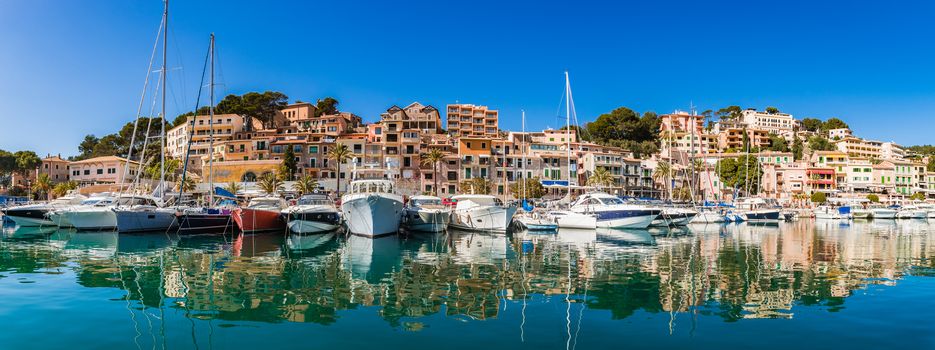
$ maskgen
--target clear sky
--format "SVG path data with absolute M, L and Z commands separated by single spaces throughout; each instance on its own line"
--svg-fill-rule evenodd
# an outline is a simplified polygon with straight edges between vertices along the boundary
M 220 94 L 276 89 L 305 102 L 330 95 L 340 100 L 340 108 L 374 122 L 387 107 L 418 101 L 439 107 L 456 102 L 488 105 L 501 111 L 501 129 L 519 130 L 521 108 L 527 111 L 528 129 L 563 126 L 557 117 L 566 68 L 570 73 L 579 120 L 583 123 L 619 106 L 665 113 L 695 104 L 700 111 L 736 104 L 745 107 L 775 106 L 798 117 L 843 118 L 859 136 L 905 144 L 935 143 L 932 119 L 935 103 L 935 28 L 931 20 L 935 7 L 934 1 L 558 1 L 374 1 L 188 1 L 176 0 L 170 4 L 169 118 L 192 108 L 210 32 L 218 36 Z M 162 1 L 92 1 L 0 0 L 0 149 L 74 155 L 84 134 L 109 134 L 134 117 L 162 9 Z

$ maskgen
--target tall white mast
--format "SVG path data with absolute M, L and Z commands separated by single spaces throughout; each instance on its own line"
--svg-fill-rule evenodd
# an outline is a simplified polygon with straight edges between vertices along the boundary
M 569 76 L 568 71 L 565 71 L 566 89 L 566 153 L 568 164 L 568 187 L 569 193 L 571 190 L 571 185 L 572 181 L 571 178 L 571 139 L 570 137 L 571 133 L 570 129 L 571 111 L 572 97 Z
M 523 180 L 522 181 L 522 197 L 525 203 L 526 197 L 527 199 L 526 184 L 525 170 L 526 164 L 526 156 L 527 156 L 525 140 L 526 136 L 525 131 L 525 112 L 526 111 L 522 110 L 522 119 L 521 123 L 522 129 L 522 139 L 521 143 L 523 150 L 522 162 L 520 168 L 521 169 L 519 179 Z
M 215 38 L 213 33 L 210 34 L 210 76 L 209 101 L 209 126 L 210 130 L 208 156 L 209 154 L 209 174 L 208 178 L 209 190 L 209 204 L 213 205 L 214 201 L 213 168 L 213 152 L 214 130 L 213 126 L 214 116 L 214 92 L 215 46 Z
M 159 186 L 160 186 L 160 195 L 164 195 L 165 177 L 165 143 L 166 139 L 165 137 L 166 89 L 167 83 L 166 79 L 167 71 L 167 48 L 168 14 L 168 0 L 164 0 L 164 22 L 165 24 L 163 28 L 163 61 L 161 73 L 162 77 L 162 93 L 160 126 L 161 130 L 160 135 L 160 164 L 161 174 Z

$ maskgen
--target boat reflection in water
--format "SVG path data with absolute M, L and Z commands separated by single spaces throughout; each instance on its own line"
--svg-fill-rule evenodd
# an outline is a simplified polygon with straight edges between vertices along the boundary
M 28 292 L 7 294 L 3 310 L 68 322 L 74 331 L 54 337 L 37 337 L 30 334 L 50 334 L 55 326 L 32 323 L 0 334 L 0 341 L 17 349 L 19 335 L 38 347 L 103 340 L 114 347 L 148 347 L 192 348 L 213 341 L 216 347 L 241 348 L 260 346 L 260 341 L 241 334 L 262 334 L 265 346 L 287 347 L 310 336 L 326 344 L 352 347 L 377 341 L 392 346 L 409 343 L 397 332 L 426 330 L 445 337 L 458 336 L 461 346 L 488 344 L 495 339 L 499 347 L 531 347 L 576 340 L 580 349 L 610 347 L 615 336 L 640 334 L 641 339 L 688 347 L 696 336 L 726 346 L 731 340 L 720 335 L 751 331 L 758 336 L 745 340 L 766 347 L 784 336 L 771 331 L 778 327 L 817 339 L 846 337 L 868 318 L 883 321 L 873 327 L 906 341 L 924 341 L 906 325 L 921 324 L 930 315 L 931 257 L 935 255 L 935 226 L 922 221 L 855 222 L 846 226 L 804 220 L 776 225 L 724 224 L 693 224 L 683 228 L 642 230 L 562 230 L 547 234 L 526 232 L 492 233 L 457 231 L 368 238 L 339 232 L 323 235 L 293 235 L 286 232 L 245 235 L 125 235 L 112 232 L 83 232 L 4 228 L 0 250 L 0 291 L 29 287 Z M 885 346 L 867 331 L 860 345 Z M 774 323 L 748 323 L 748 318 L 777 318 Z M 358 333 L 364 323 L 370 331 L 366 337 L 345 336 Z M 285 323 L 314 323 L 328 327 L 309 328 Z M 106 323 L 118 326 L 101 331 Z

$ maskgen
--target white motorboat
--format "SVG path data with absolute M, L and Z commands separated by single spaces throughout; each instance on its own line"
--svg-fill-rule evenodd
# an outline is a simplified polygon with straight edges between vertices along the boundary
M 49 218 L 49 214 L 56 210 L 79 204 L 87 198 L 79 194 L 72 194 L 58 198 L 47 203 L 35 204 L 11 207 L 3 209 L 3 213 L 5 217 L 11 220 L 17 225 L 22 227 L 45 226 L 57 226 L 56 222 Z
M 450 198 L 456 202 L 456 206 L 452 214 L 451 225 L 458 228 L 469 230 L 475 230 L 505 232 L 512 222 L 513 217 L 517 210 L 517 207 L 504 206 L 498 198 L 490 195 L 458 195 Z
M 721 223 L 727 221 L 724 215 L 720 211 L 715 208 L 707 207 L 700 207 L 696 216 L 692 219 L 691 223 Z
M 585 194 L 579 197 L 570 207 L 571 211 L 581 214 L 593 215 L 596 219 L 596 227 L 613 228 L 646 228 L 662 213 L 662 209 L 638 205 L 626 204 L 619 198 L 615 196 L 601 192 L 594 192 Z
M 919 208 L 913 205 L 907 205 L 909 206 L 904 206 L 899 209 L 896 215 L 897 219 L 928 219 L 928 214 L 927 210 Z
M 401 219 L 403 206 L 403 197 L 395 193 L 394 183 L 387 180 L 356 180 L 350 183 L 350 190 L 342 196 L 341 208 L 348 230 L 354 234 L 372 237 L 392 234 L 398 231 Z
M 661 214 L 652 221 L 651 226 L 686 226 L 699 213 L 692 209 L 673 207 L 664 207 Z
M 898 209 L 894 207 L 889 207 L 879 206 L 870 208 L 871 213 L 873 220 L 882 219 L 896 219 L 898 211 Z
M 559 225 L 553 221 L 551 216 L 543 215 L 538 212 L 523 212 L 515 214 L 513 221 L 520 227 L 529 231 L 555 231 L 559 229 Z
M 178 226 L 180 211 L 175 208 L 166 208 L 164 202 L 160 199 L 151 196 L 143 195 L 123 197 L 118 198 L 118 206 L 113 208 L 116 223 L 117 231 L 122 233 L 141 232 L 154 232 L 158 231 L 165 232 L 173 228 Z
M 547 213 L 549 219 L 557 224 L 558 228 L 565 229 L 593 229 L 597 228 L 597 219 L 596 215 L 581 213 L 568 210 L 555 210 Z
M 323 194 L 311 194 L 300 197 L 295 205 L 282 210 L 281 215 L 284 222 L 286 222 L 290 232 L 300 234 L 311 234 L 331 232 L 340 228 L 341 222 L 340 213 L 335 206 L 333 201 Z
M 847 220 L 851 218 L 850 207 L 840 207 L 820 206 L 813 209 L 813 214 L 816 220 Z
M 748 222 L 759 223 L 778 223 L 782 217 L 780 207 L 773 200 L 769 200 L 762 198 L 750 197 L 752 198 L 744 198 L 736 204 L 738 209 L 742 211 L 743 220 Z
M 94 201 L 89 200 L 87 205 L 81 205 L 64 209 L 57 213 L 63 217 L 60 219 L 66 221 L 77 230 L 107 230 L 116 228 L 116 217 L 112 209 L 117 205 L 118 198 L 110 197 L 103 197 Z
M 412 231 L 433 232 L 442 232 L 447 228 L 451 218 L 451 208 L 443 204 L 441 198 L 430 196 L 412 196 L 409 200 L 404 209 L 404 213 L 402 217 L 402 222 L 403 226 Z
M 861 220 L 865 220 L 872 219 L 873 217 L 873 213 L 871 209 L 863 208 L 854 208 L 851 212 L 853 219 Z

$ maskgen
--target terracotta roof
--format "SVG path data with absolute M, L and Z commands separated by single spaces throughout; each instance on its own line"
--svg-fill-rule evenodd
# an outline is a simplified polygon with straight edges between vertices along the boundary
M 123 158 L 115 156 L 103 156 L 101 157 L 97 157 L 84 160 L 71 162 L 71 164 L 83 164 L 103 162 L 118 161 L 123 162 L 127 162 L 127 160 Z M 138 164 L 138 162 L 134 161 L 130 161 L 131 163 Z

